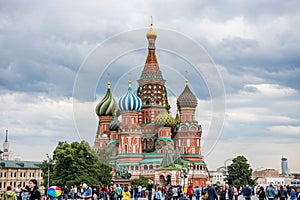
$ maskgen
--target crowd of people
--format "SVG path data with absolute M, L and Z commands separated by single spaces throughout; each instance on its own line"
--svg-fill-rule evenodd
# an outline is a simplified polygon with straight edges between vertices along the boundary
M 111 184 L 106 186 L 93 188 L 85 185 L 82 191 L 78 193 L 77 197 L 72 195 L 74 193 L 67 189 L 64 193 L 64 200 L 81 198 L 91 200 L 128 200 L 132 199 L 137 200 L 140 198 L 146 198 L 149 200 L 194 200 L 238 200 L 240 195 L 245 200 L 251 200 L 252 196 L 256 196 L 260 200 L 300 200 L 300 187 L 278 186 L 269 185 L 265 187 L 261 186 L 257 186 L 254 188 L 250 187 L 248 184 L 242 187 L 230 186 L 226 184 L 222 187 L 212 186 L 211 182 L 207 180 L 206 186 L 201 188 L 197 186 L 193 188 L 192 186 L 185 188 L 181 186 L 176 186 L 166 185 L 168 186 L 154 185 L 152 181 L 150 181 L 147 186 L 135 185 L 130 186 L 126 185 Z M 90 192 L 83 192 L 88 191 Z
M 191 185 L 186 188 L 180 186 L 170 186 L 172 185 L 163 186 L 156 184 L 155 186 L 151 180 L 147 186 L 137 185 L 120 185 L 112 183 L 101 187 L 97 186 L 90 187 L 85 183 L 79 185 L 79 188 L 75 185 L 69 187 L 65 186 L 62 190 L 62 194 L 59 197 L 43 196 L 38 189 L 38 185 L 36 179 L 31 179 L 28 185 L 24 190 L 18 185 L 13 191 L 12 186 L 7 186 L 6 190 L 2 195 L 1 200 L 37 200 L 46 199 L 55 200 L 55 199 L 62 200 L 73 200 L 77 199 L 92 200 L 130 200 L 132 199 L 137 200 L 140 198 L 146 198 L 149 200 L 222 200 L 237 200 L 241 198 L 245 200 L 250 200 L 254 195 L 259 200 L 300 200 L 300 187 L 284 186 L 274 186 L 271 184 L 265 187 L 261 186 L 256 186 L 254 189 L 247 184 L 243 187 L 230 186 L 226 183 L 223 187 L 212 186 L 211 182 L 207 181 L 205 187 L 200 188 L 197 186 L 193 188 Z

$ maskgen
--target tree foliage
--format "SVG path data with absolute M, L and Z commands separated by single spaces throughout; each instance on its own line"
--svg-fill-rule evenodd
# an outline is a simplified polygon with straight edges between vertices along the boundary
M 110 172 L 112 168 L 100 162 L 95 151 L 91 149 L 88 143 L 84 141 L 80 142 L 74 142 L 70 144 L 66 142 L 59 142 L 53 153 L 53 158 L 49 162 L 45 160 L 41 166 L 44 176 L 44 181 L 45 187 L 47 184 L 47 178 L 48 165 L 50 168 L 50 185 L 64 186 L 65 185 L 69 186 L 75 184 L 86 183 L 89 185 L 99 185 L 106 184 L 110 183 L 112 176 Z
M 232 160 L 232 164 L 228 166 L 228 175 L 226 179 L 226 180 L 230 185 L 243 186 L 247 184 L 254 186 L 255 182 L 251 177 L 252 175 L 252 170 L 249 165 L 246 158 L 243 156 L 238 156 Z
M 139 185 L 143 186 L 147 186 L 149 180 L 145 177 L 141 176 L 143 177 L 141 177 L 138 179 L 134 179 L 131 181 L 131 185 L 139 186 Z

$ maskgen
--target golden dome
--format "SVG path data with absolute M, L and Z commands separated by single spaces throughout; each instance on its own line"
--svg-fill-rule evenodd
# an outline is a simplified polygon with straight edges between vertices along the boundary
M 156 39 L 157 35 L 156 32 L 154 32 L 152 24 L 150 25 L 150 29 L 148 33 L 147 34 L 147 38 L 151 37 L 155 37 Z

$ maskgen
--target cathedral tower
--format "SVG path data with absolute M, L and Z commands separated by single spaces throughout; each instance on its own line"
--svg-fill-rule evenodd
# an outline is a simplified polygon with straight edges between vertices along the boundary
M 111 92 L 110 89 L 110 78 L 108 74 L 108 76 L 107 91 L 105 96 L 104 97 L 97 105 L 95 109 L 95 111 L 99 118 L 98 128 L 97 131 L 94 144 L 94 148 L 101 148 L 106 146 L 106 145 L 109 141 L 109 130 L 108 126 L 110 122 L 114 119 L 114 115 L 116 114 L 118 110 L 117 103 L 113 97 Z
M 157 128 L 154 123 L 155 121 L 155 117 L 160 114 L 161 111 L 166 108 L 168 111 L 170 107 L 168 103 L 167 92 L 165 85 L 165 80 L 164 80 L 157 60 L 155 48 L 155 42 L 158 35 L 154 32 L 152 23 L 151 23 L 149 32 L 147 33 L 148 47 L 148 53 L 144 67 L 142 73 L 138 82 L 139 86 L 137 91 L 137 95 L 141 98 L 143 106 L 139 115 L 139 122 L 141 123 L 143 135 L 143 150 L 149 152 L 154 151 L 154 141 L 156 141 L 152 139 L 158 136 L 152 134 L 157 132 Z

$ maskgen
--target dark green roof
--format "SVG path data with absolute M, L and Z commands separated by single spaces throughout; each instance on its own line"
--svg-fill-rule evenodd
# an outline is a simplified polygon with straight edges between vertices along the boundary
M 40 169 L 41 162 L 37 161 L 19 161 L 5 160 L 1 160 L 0 163 L 1 168 L 4 169 L 2 168 L 6 169 L 10 168 L 21 169 Z

